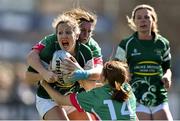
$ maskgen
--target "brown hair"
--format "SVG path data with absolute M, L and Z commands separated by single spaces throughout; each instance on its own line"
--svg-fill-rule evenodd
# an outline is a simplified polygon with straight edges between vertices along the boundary
M 151 12 L 151 16 L 154 22 L 153 23 L 152 27 L 152 31 L 156 33 L 159 32 L 157 23 L 158 21 L 157 14 L 153 7 L 149 5 L 145 4 L 140 4 L 142 5 L 138 5 L 133 9 L 132 14 L 130 19 L 127 15 L 127 17 L 128 23 L 131 29 L 135 31 L 137 31 L 136 26 L 134 23 L 135 15 L 137 10 L 144 9 L 146 9 L 150 11 Z
M 129 91 L 125 90 L 124 89 L 124 84 L 127 83 L 128 83 L 129 79 L 129 72 L 127 64 L 125 62 L 115 61 L 109 61 L 104 64 L 103 70 L 103 74 L 105 78 L 105 80 L 108 80 L 109 85 L 114 89 L 113 92 L 114 92 L 112 96 L 112 99 L 119 101 L 125 101 L 129 96 Z
M 93 30 L 95 28 L 97 20 L 97 16 L 93 13 L 84 9 L 80 8 L 74 8 L 74 9 L 64 12 L 65 15 L 68 15 L 72 17 L 78 21 L 80 25 L 83 21 L 91 22 L 93 25 Z

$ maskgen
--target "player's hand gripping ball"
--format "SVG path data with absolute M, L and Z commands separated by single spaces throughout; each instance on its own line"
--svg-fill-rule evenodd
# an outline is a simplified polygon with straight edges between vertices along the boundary
M 58 50 L 54 52 L 52 62 L 52 68 L 51 66 L 52 71 L 56 73 L 57 75 L 58 73 L 59 80 L 58 78 L 58 82 L 61 86 L 66 87 L 72 86 L 74 83 L 70 82 L 67 78 L 68 78 L 67 75 L 63 74 L 60 69 L 61 65 L 61 62 L 64 61 L 65 58 L 69 58 L 73 56 L 68 52 L 63 50 Z

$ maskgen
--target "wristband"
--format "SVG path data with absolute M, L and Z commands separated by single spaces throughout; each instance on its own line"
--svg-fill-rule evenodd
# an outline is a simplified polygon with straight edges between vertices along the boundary
M 81 80 L 87 80 L 88 78 L 91 73 L 89 70 L 78 70 L 74 71 L 74 72 L 69 78 L 71 82 L 75 82 Z

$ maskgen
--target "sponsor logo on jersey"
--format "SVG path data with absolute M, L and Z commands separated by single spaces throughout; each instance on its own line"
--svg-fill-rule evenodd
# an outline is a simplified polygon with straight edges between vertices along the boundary
M 137 64 L 134 68 L 134 73 L 138 75 L 149 76 L 160 75 L 160 72 L 161 71 L 163 71 L 161 70 L 160 69 L 161 68 L 157 62 L 153 61 L 142 61 L 138 63 Z M 159 72 L 158 70 L 159 70 L 160 70 Z
M 131 56 L 135 56 L 140 55 L 142 54 L 136 50 L 138 49 L 134 48 L 133 53 L 132 51 Z

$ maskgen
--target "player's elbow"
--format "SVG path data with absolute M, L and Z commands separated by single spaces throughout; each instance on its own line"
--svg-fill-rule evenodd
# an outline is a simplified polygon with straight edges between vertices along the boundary
M 31 50 L 27 55 L 26 57 L 27 63 L 30 63 L 32 59 L 33 61 L 38 55 L 39 57 L 39 51 L 37 50 Z

